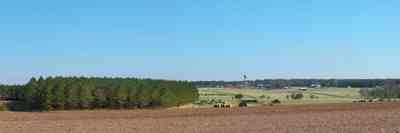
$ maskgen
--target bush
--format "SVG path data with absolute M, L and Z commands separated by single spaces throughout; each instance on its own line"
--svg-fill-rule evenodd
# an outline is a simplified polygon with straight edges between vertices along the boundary
M 176 98 L 176 95 L 170 91 L 166 91 L 161 97 L 161 105 L 167 107 L 175 106 L 179 106 L 179 101 L 177 96 Z
M 219 100 L 218 98 L 217 103 L 223 103 L 224 101 L 220 99 Z
M 210 104 L 214 104 L 218 102 L 214 99 L 212 99 L 207 103 Z
M 6 111 L 7 109 L 6 105 L 2 104 L 0 104 L 0 111 Z
M 239 107 L 247 107 L 248 106 L 246 102 L 240 102 Z
M 359 100 L 360 103 L 366 103 L 368 101 L 364 100 Z
M 310 95 L 310 99 L 318 99 L 318 96 L 316 96 L 312 94 Z
M 235 97 L 237 99 L 242 99 L 244 96 L 241 94 L 236 94 Z
M 378 100 L 379 102 L 383 102 L 386 101 L 382 98 L 379 98 Z
M 208 104 L 208 101 L 206 100 L 201 100 L 199 101 L 198 101 L 194 104 L 204 105 Z
M 293 99 L 296 100 L 302 99 L 304 97 L 303 93 L 293 93 L 289 96 Z
M 273 104 L 280 104 L 282 102 L 280 100 L 276 99 L 270 102 Z

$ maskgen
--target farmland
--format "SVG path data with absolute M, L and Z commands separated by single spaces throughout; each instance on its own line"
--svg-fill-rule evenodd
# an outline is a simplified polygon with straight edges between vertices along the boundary
M 207 107 L 212 106 L 206 102 L 213 101 L 220 101 L 237 104 L 238 100 L 234 98 L 235 95 L 240 94 L 244 95 L 244 99 L 254 99 L 259 101 L 259 104 L 253 106 L 267 104 L 275 99 L 282 101 L 282 104 L 312 104 L 335 103 L 350 103 L 361 99 L 359 92 L 359 88 L 321 88 L 317 89 L 313 88 L 306 88 L 305 87 L 306 91 L 300 91 L 300 89 L 305 89 L 301 87 L 293 87 L 295 88 L 285 89 L 266 90 L 256 89 L 243 89 L 221 88 L 199 88 L 200 97 L 200 101 L 192 107 Z M 301 93 L 305 96 L 302 99 L 294 100 L 287 97 L 292 93 L 297 93 L 295 92 Z
M 95 132 L 99 133 L 120 132 L 140 132 L 155 133 L 159 132 L 170 133 L 181 133 L 194 132 L 201 133 L 205 132 L 210 133 L 240 133 L 244 132 L 253 133 L 285 133 L 289 132 L 298 133 L 334 133 L 343 132 L 390 133 L 394 132 L 400 128 L 400 103 L 363 103 L 319 104 L 297 105 L 283 105 L 271 107 L 270 106 L 249 108 L 240 108 L 218 109 L 212 108 L 192 109 L 144 110 L 83 111 L 67 111 L 40 113 L 22 112 L 0 112 L 0 133 L 65 133 L 72 132 L 76 133 Z
M 113 132 L 182 133 L 192 132 L 201 133 L 240 133 L 244 132 L 253 133 L 338 133 L 358 132 L 375 133 L 393 133 L 400 130 L 400 102 L 352 103 L 362 99 L 357 88 L 312 88 L 294 87 L 287 89 L 266 90 L 254 89 L 210 88 L 199 88 L 199 100 L 192 104 L 188 104 L 179 108 L 175 107 L 164 109 L 157 109 L 109 110 L 108 109 L 42 112 L 0 112 L 0 133 L 84 133 L 88 132 L 105 133 Z M 259 101 L 251 104 L 249 108 L 212 108 L 215 103 L 209 103 L 210 101 L 223 102 L 229 103 L 236 106 L 243 99 L 250 99 Z M 292 99 L 287 97 L 293 93 L 301 93 L 305 96 L 300 99 Z M 271 101 L 277 99 L 282 102 L 271 107 Z M 243 97 L 239 99 L 235 97 L 240 93 Z

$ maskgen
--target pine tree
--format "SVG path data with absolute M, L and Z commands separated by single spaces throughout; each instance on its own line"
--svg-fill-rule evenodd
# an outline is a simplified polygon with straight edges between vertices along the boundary
M 129 87 L 128 89 L 127 104 L 127 108 L 134 108 L 138 106 L 138 94 L 137 96 L 138 90 L 134 83 L 132 83 L 127 87 Z
M 40 77 L 37 81 L 34 77 L 25 86 L 0 86 L 0 94 L 11 98 L 20 99 L 24 101 L 26 109 L 31 110 L 50 110 L 55 109 L 59 110 L 68 109 L 110 108 L 122 108 L 172 106 L 180 105 L 180 104 L 192 102 L 198 98 L 198 92 L 196 88 L 188 82 L 176 81 L 167 81 L 159 80 L 123 78 L 80 78 L 74 77 L 66 78 L 60 77 L 52 78 L 50 77 L 46 79 Z
M 164 89 L 163 92 L 162 96 L 161 97 L 161 105 L 166 107 L 175 106 L 179 105 L 178 97 L 176 97 L 176 95 L 168 89 Z
M 96 88 L 94 91 L 94 108 L 105 108 L 107 103 L 106 98 L 106 96 L 104 90 L 100 88 Z
M 139 91 L 136 95 L 138 96 L 138 106 L 139 108 L 148 107 L 150 105 L 151 99 L 151 92 L 150 88 L 146 88 L 145 89 L 146 85 L 141 84 L 140 83 L 138 87 Z
M 77 85 L 77 82 L 72 82 L 68 85 L 67 86 L 65 90 L 66 102 L 65 107 L 68 109 L 78 109 L 79 107 L 79 92 L 78 94 L 79 89 L 79 85 Z
M 94 86 L 91 82 L 86 82 L 88 83 L 84 83 L 81 87 L 80 86 L 78 91 L 79 95 L 79 107 L 82 109 L 88 109 L 93 107 L 92 104 L 94 102 L 94 98 L 92 94 L 92 90 L 93 91 L 95 87 Z
M 46 86 L 43 90 L 43 98 L 42 109 L 46 110 L 48 111 L 53 110 L 52 102 L 53 98 L 53 94 L 52 92 L 54 88 L 53 81 L 53 80 L 51 77 L 49 78 L 45 81 L 45 86 Z
M 66 103 L 65 99 L 66 99 L 64 94 L 64 90 L 66 86 L 66 84 L 64 80 L 63 79 L 59 79 L 58 84 L 57 86 L 53 88 L 52 92 L 53 96 L 52 103 L 53 107 L 58 110 L 64 110 L 65 106 L 65 101 Z
M 31 78 L 29 82 L 25 87 L 23 92 L 24 100 L 23 98 L 25 109 L 27 110 L 31 110 L 35 108 L 35 105 L 37 102 L 35 98 L 36 92 L 38 86 L 37 81 L 35 78 Z
M 162 90 L 158 88 L 154 88 L 153 90 L 152 88 L 151 99 L 151 106 L 156 107 L 161 105 L 161 91 L 159 90 Z

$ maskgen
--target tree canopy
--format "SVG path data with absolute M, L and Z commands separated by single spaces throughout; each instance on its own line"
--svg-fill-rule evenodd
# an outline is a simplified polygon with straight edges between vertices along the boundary
M 177 106 L 193 102 L 198 99 L 199 95 L 196 87 L 191 82 L 183 81 L 157 80 L 147 79 L 125 78 L 97 78 L 75 77 L 54 77 L 41 78 L 32 78 L 27 84 L 19 86 L 0 86 L 0 96 L 23 102 L 25 110 L 53 110 L 76 109 L 85 109 L 108 108 L 116 109 L 131 108 L 164 107 Z

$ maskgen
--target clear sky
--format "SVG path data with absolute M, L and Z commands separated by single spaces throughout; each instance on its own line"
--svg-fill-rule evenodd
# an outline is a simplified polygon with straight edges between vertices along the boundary
M 232 0 L 94 0 L 5 0 L 0 2 L 0 83 L 25 83 L 30 77 L 39 75 L 50 76 L 60 75 L 67 76 L 122 76 L 187 80 L 239 80 L 241 75 L 245 73 L 252 79 L 275 78 L 400 78 L 399 60 L 400 54 L 400 1 L 395 0 Z

